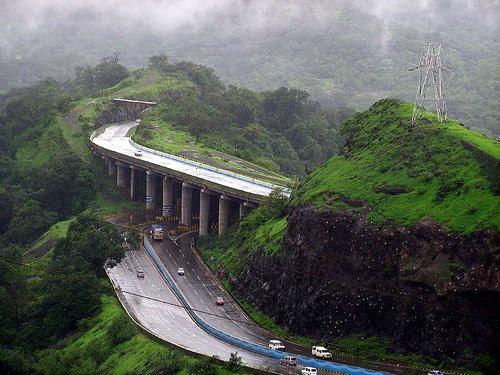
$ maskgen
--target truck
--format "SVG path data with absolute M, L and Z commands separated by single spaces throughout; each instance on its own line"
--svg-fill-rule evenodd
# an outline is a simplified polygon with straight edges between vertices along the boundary
M 163 240 L 163 229 L 162 225 L 158 224 L 152 224 L 151 227 L 150 233 L 153 239 L 156 240 Z
M 332 355 L 325 347 L 321 346 L 313 346 L 312 349 L 312 355 L 318 358 L 327 359 L 331 359 L 332 357 Z

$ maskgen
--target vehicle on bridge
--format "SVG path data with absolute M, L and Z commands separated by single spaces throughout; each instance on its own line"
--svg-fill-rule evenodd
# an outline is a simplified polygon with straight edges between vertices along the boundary
M 142 157 L 143 155 L 143 154 L 141 150 L 136 150 L 134 153 L 134 155 L 138 157 Z
M 142 270 L 137 270 L 136 274 L 138 278 L 144 278 L 144 271 Z
M 224 301 L 222 297 L 216 297 L 215 302 L 216 305 L 224 305 Z
M 280 340 L 276 340 L 272 339 L 273 340 L 269 340 L 269 348 L 273 350 L 278 350 L 283 351 L 285 350 L 285 346 L 283 344 Z
M 305 368 L 301 370 L 301 375 L 317 375 L 317 369 L 313 367 L 305 367 Z
M 152 224 L 151 227 L 150 233 L 153 239 L 156 240 L 163 240 L 164 238 L 163 232 L 163 228 L 161 224 Z
M 332 357 L 332 355 L 325 347 L 321 346 L 313 346 L 312 349 L 312 355 L 318 358 L 327 359 L 331 359 Z
M 179 266 L 177 273 L 179 273 L 177 274 L 181 276 L 185 275 L 185 271 L 184 268 L 180 267 Z

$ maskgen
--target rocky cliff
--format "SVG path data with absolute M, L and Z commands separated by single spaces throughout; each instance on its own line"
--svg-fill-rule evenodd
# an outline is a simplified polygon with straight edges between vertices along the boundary
M 498 314 L 500 310 L 500 270 L 499 233 L 494 231 L 480 231 L 467 235 L 461 235 L 447 231 L 440 225 L 430 220 L 423 220 L 409 228 L 388 224 L 378 225 L 365 221 L 363 213 L 337 212 L 312 206 L 299 206 L 288 215 L 288 228 L 282 241 L 282 251 L 273 256 L 257 250 L 251 252 L 245 268 L 232 282 L 240 295 L 293 333 L 328 339 L 360 332 L 392 339 L 396 350 L 422 353 L 436 357 L 461 358 L 464 354 L 464 348 L 470 348 L 475 353 L 498 353 L 500 338 Z

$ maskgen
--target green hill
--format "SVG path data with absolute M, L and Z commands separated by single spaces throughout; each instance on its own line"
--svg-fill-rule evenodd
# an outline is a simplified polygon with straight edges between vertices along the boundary
M 500 229 L 499 186 L 500 143 L 468 129 L 459 123 L 449 120 L 441 124 L 432 113 L 427 112 L 416 126 L 411 125 L 412 104 L 386 98 L 378 102 L 365 112 L 359 113 L 345 123 L 342 131 L 348 138 L 342 154 L 334 157 L 313 172 L 292 194 L 292 203 L 296 205 L 310 203 L 335 209 L 360 210 L 364 207 L 368 207 L 367 220 L 378 222 L 389 220 L 405 225 L 412 225 L 421 220 L 428 217 L 458 232 L 469 233 L 478 229 Z

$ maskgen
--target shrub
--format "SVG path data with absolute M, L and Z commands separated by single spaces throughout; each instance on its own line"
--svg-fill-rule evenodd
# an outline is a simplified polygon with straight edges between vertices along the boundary
M 112 322 L 107 331 L 107 336 L 113 345 L 117 345 L 130 339 L 137 333 L 137 328 L 124 313 L 122 313 L 114 318 Z
M 238 352 L 233 352 L 235 353 L 230 353 L 230 357 L 229 360 L 226 365 L 226 368 L 231 371 L 235 372 L 239 370 L 243 364 L 241 356 L 238 356 Z
M 204 357 L 200 360 L 198 360 L 189 364 L 187 371 L 189 375 L 216 375 L 217 372 L 215 364 L 215 361 L 213 357 Z

